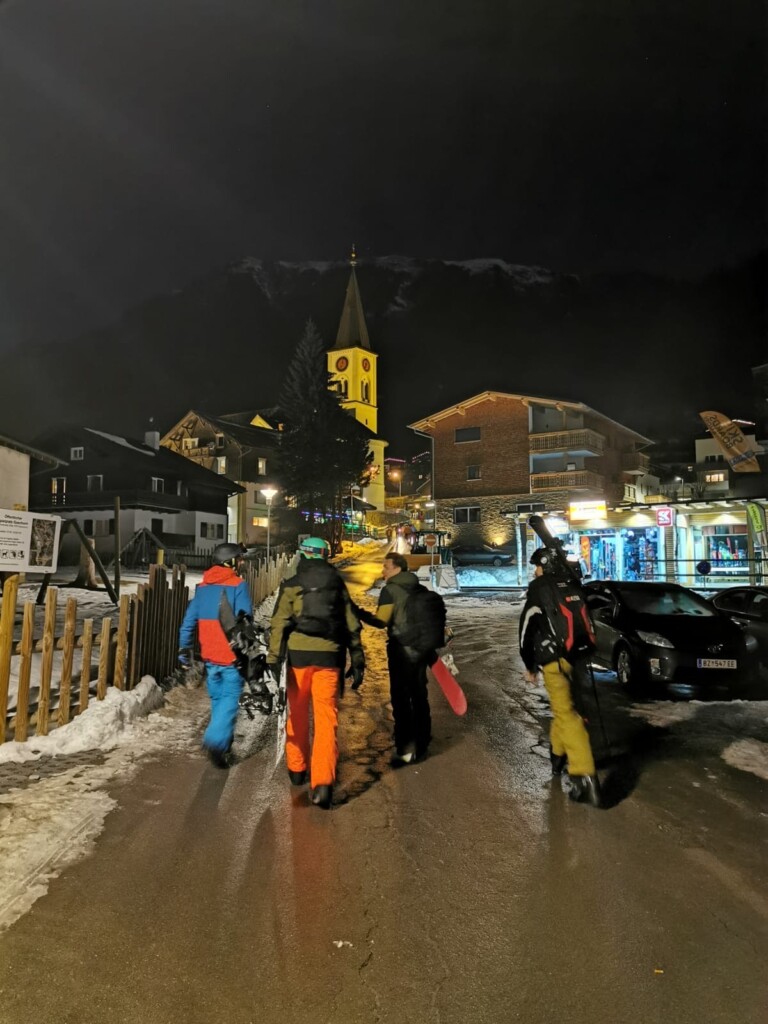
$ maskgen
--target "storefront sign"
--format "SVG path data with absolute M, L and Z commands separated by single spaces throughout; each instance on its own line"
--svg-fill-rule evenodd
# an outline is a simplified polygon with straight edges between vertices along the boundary
M 658 527 L 669 527 L 674 526 L 675 520 L 675 510 L 670 507 L 662 507 L 656 509 L 656 522 Z
M 595 501 L 571 502 L 569 508 L 569 518 L 571 522 L 582 522 L 592 520 L 605 520 L 607 517 L 607 509 L 605 500 Z
M 764 507 L 754 502 L 747 502 L 747 517 L 753 536 L 755 543 L 762 549 L 764 556 L 768 553 L 768 525 L 766 522 L 766 511 Z
M 52 573 L 56 571 L 61 523 L 61 517 L 4 509 L 0 509 L 0 571 L 11 572 Z

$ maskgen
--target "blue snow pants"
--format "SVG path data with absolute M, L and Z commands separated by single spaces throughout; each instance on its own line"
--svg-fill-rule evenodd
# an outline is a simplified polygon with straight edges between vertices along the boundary
M 221 751 L 228 751 L 232 743 L 239 699 L 242 691 L 244 680 L 235 665 L 222 665 L 206 662 L 207 688 L 211 703 L 211 718 L 203 737 L 202 743 L 205 748 Z

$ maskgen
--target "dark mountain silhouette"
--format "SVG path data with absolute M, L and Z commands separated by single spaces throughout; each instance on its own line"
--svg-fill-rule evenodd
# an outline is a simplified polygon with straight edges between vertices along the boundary
M 373 348 L 380 354 L 380 430 L 396 452 L 411 442 L 405 424 L 487 388 L 581 401 L 653 438 L 699 431 L 697 411 L 711 407 L 745 419 L 753 413 L 750 367 L 766 360 L 763 258 L 697 282 L 664 280 L 642 275 L 577 276 L 490 260 L 455 262 L 391 257 L 358 264 L 357 272 Z M 249 259 L 170 294 L 156 297 L 127 312 L 117 323 L 66 342 L 26 347 L 14 355 L 12 386 L 4 388 L 2 430 L 26 438 L 51 425 L 69 422 L 140 436 L 153 416 L 156 429 L 164 430 L 191 406 L 217 413 L 274 405 L 287 363 L 308 318 L 314 319 L 329 347 L 334 342 L 349 272 L 347 263 L 270 263 Z

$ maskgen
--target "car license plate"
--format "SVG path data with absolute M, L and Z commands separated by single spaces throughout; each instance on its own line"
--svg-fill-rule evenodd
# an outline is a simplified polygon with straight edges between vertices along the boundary
M 737 661 L 734 659 L 705 659 L 697 659 L 697 667 L 704 669 L 737 669 Z

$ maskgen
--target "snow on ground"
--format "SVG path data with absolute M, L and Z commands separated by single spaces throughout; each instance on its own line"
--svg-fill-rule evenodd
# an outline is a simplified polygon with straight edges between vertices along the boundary
M 0 747 L 0 755 L 5 761 L 28 759 L 12 748 L 28 746 L 32 757 L 97 748 L 107 753 L 101 765 L 79 765 L 20 789 L 9 790 L 0 796 L 0 931 L 24 914 L 40 896 L 44 895 L 51 880 L 91 850 L 109 812 L 118 805 L 106 788 L 117 780 L 125 782 L 137 771 L 143 757 L 168 751 L 191 752 L 197 747 L 199 733 L 208 710 L 202 692 L 179 687 L 166 695 L 163 709 L 156 711 L 164 697 L 154 680 L 146 676 L 135 690 L 127 693 L 112 690 L 106 700 L 92 705 L 73 722 L 55 731 L 50 737 L 33 740 L 28 744 L 6 744 Z
M 516 567 L 500 566 L 502 567 L 485 566 L 481 567 L 456 567 L 456 575 L 460 587 L 477 589 L 488 588 L 509 587 L 520 588 Z

